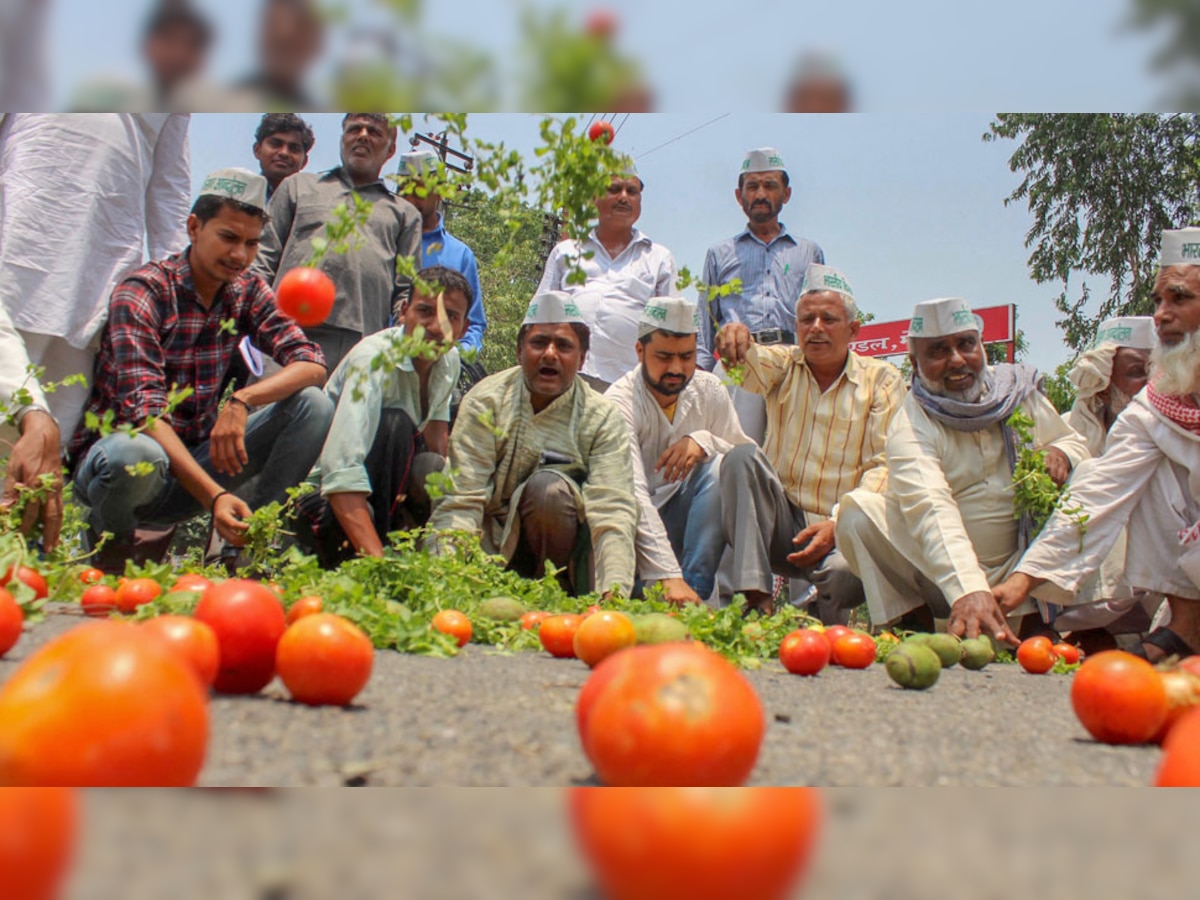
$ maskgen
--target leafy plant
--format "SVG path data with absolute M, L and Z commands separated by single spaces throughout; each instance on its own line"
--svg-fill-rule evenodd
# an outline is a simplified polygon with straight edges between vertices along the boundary
M 1046 467 L 1044 451 L 1035 446 L 1033 431 L 1035 423 L 1025 411 L 1019 408 L 1010 417 L 1007 423 L 1013 431 L 1017 446 L 1017 460 L 1013 473 L 1014 501 L 1014 517 L 1019 519 L 1028 514 L 1032 519 L 1034 536 L 1038 534 L 1056 510 L 1076 523 L 1079 530 L 1081 548 L 1089 516 L 1079 504 L 1070 507 L 1070 492 L 1066 485 L 1055 484 Z

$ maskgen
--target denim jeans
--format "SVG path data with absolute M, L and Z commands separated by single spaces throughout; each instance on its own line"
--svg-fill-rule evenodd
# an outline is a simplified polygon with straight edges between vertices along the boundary
M 167 454 L 156 440 L 144 434 L 129 436 L 117 432 L 94 443 L 76 468 L 73 481 L 77 498 L 91 508 L 89 523 L 96 533 L 111 531 L 119 542 L 129 540 L 139 525 L 171 525 L 206 511 L 171 473 Z M 249 462 L 236 477 L 217 473 L 211 460 L 208 441 L 190 450 L 195 460 L 226 490 L 234 491 L 254 479 L 248 503 L 252 509 L 285 499 L 287 489 L 303 481 L 320 453 L 333 416 L 333 404 L 320 388 L 308 387 L 286 399 L 257 410 L 248 419 L 244 439 Z M 128 469 L 147 462 L 151 468 L 148 474 L 135 474 Z
M 681 568 L 684 581 L 704 600 L 712 594 L 716 575 L 726 543 L 722 525 L 719 482 L 711 459 L 696 466 L 680 488 L 658 511 Z

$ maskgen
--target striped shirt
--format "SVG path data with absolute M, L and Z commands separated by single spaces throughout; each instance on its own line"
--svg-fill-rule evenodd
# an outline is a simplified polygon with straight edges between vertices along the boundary
M 906 391 L 899 369 L 884 361 L 849 352 L 845 370 L 823 394 L 798 347 L 752 345 L 748 353 L 744 388 L 764 396 L 767 408 L 767 434 L 763 449 L 773 465 L 789 498 L 809 515 L 828 518 L 844 494 L 858 487 L 881 493 L 888 483 L 884 445 L 889 423 L 904 400 Z
M 740 322 L 747 325 L 752 333 L 774 328 L 795 332 L 795 308 L 808 264 L 825 262 L 823 250 L 813 241 L 792 236 L 781 222 L 781 232 L 769 243 L 765 243 L 747 228 L 741 234 L 713 245 L 706 254 L 702 282 L 711 287 L 723 286 L 736 278 L 742 281 L 742 292 L 709 301 L 705 292 L 701 291 L 697 359 L 700 368 L 711 371 L 715 364 L 712 352 L 715 345 L 715 335 L 721 326 L 730 322 Z

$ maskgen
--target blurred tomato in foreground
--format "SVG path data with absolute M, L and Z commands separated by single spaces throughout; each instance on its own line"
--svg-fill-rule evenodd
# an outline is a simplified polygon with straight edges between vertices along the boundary
M 33 788 L 0 788 L 0 895 L 7 900 L 54 900 L 71 861 L 76 835 L 78 814 L 76 792 L 70 788 L 37 787 Z
M 799 883 L 807 869 L 819 830 L 821 815 L 818 791 L 804 788 L 574 788 L 570 795 L 570 815 L 578 844 L 592 871 L 602 894 L 608 900 L 783 900 Z

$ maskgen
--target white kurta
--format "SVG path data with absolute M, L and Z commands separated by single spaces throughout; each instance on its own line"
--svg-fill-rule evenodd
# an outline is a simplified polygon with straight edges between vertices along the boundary
M 0 411 L 5 415 L 0 415 L 0 458 L 7 457 L 9 450 L 18 437 L 17 429 L 3 421 L 6 415 L 15 415 L 23 408 L 13 401 L 15 392 L 22 388 L 27 389 L 34 404 L 45 407 L 46 400 L 37 381 L 28 375 L 27 369 L 29 361 L 22 338 L 13 326 L 5 308 L 0 304 Z
M 684 481 L 669 482 L 653 468 L 663 452 L 684 437 L 692 437 L 710 458 L 726 452 L 736 445 L 754 443 L 742 430 L 727 391 L 718 376 L 698 369 L 690 383 L 680 395 L 673 421 L 669 421 L 657 401 L 647 388 L 640 365 L 614 383 L 605 394 L 620 410 L 629 426 L 633 469 L 634 491 L 640 513 L 636 536 L 638 575 L 647 582 L 683 576 L 658 510 L 683 486 Z
M 1123 412 L 1110 431 L 1105 456 L 1082 465 L 1071 482 L 1072 501 L 1081 505 L 1089 517 L 1081 551 L 1078 530 L 1072 521 L 1056 513 L 1017 566 L 1018 571 L 1046 580 L 1063 591 L 1075 593 L 1095 571 L 1128 525 L 1126 579 L 1136 588 L 1191 599 L 1200 599 L 1200 587 L 1181 569 L 1179 531 L 1200 521 L 1200 437 L 1175 425 L 1152 408 L 1143 390 Z
M 0 300 L 20 331 L 63 338 L 76 348 L 85 348 L 103 327 L 112 288 L 141 263 L 147 240 L 151 259 L 161 259 L 187 246 L 186 224 L 191 192 L 187 130 L 191 114 L 84 113 L 80 114 L 9 114 L 0 126 Z
M 858 489 L 843 497 L 838 516 L 837 542 L 855 574 L 862 578 L 873 623 L 889 622 L 921 604 L 910 585 L 894 576 L 901 569 L 915 570 L 935 585 L 948 604 L 969 593 L 988 590 L 1009 574 L 1017 560 L 1018 522 L 1014 516 L 1011 474 L 1000 425 L 974 432 L 957 432 L 931 419 L 911 393 L 889 426 L 886 448 L 888 483 L 884 495 Z M 1020 406 L 1033 420 L 1036 445 L 1056 447 L 1065 453 L 1073 467 L 1089 457 L 1084 441 L 1069 428 L 1046 398 L 1036 392 Z
M 635 347 L 641 314 L 648 300 L 656 296 L 676 296 L 676 263 L 669 250 L 634 228 L 631 241 L 615 258 L 611 257 L 596 237 L 595 229 L 582 245 L 572 240 L 562 241 L 550 252 L 537 293 L 564 291 L 573 294 L 591 331 L 590 346 L 580 373 L 612 383 L 638 365 Z M 576 260 L 587 277 L 584 285 L 568 284 L 567 279 Z M 593 254 L 591 258 L 583 258 L 585 253 Z

